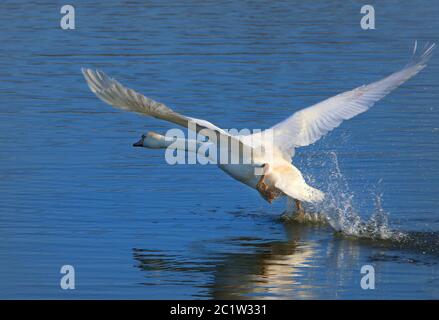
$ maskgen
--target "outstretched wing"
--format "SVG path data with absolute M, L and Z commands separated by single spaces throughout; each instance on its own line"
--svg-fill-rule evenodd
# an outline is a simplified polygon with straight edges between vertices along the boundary
M 294 154 L 294 148 L 310 145 L 315 142 L 328 132 L 339 126 L 342 122 L 364 112 L 389 93 L 422 70 L 431 56 L 435 44 L 427 44 L 419 55 L 415 54 L 417 45 L 416 42 L 411 62 L 402 69 L 381 80 L 368 85 L 364 85 L 353 90 L 342 93 L 314 105 L 301 110 L 271 128 L 272 132 L 274 145 L 286 155 L 290 157 Z
M 103 101 L 119 109 L 135 112 L 171 122 L 189 128 L 196 128 L 196 131 L 207 129 L 219 134 L 231 136 L 223 130 L 208 121 L 189 117 L 179 114 L 163 104 L 155 101 L 131 89 L 125 87 L 114 79 L 109 77 L 101 71 L 82 68 L 82 72 L 92 92 Z
M 85 78 L 92 92 L 102 100 L 107 103 L 119 109 L 135 112 L 171 122 L 198 132 L 202 130 L 201 134 L 209 136 L 210 141 L 215 136 L 218 149 L 225 139 L 228 141 L 227 146 L 231 147 L 227 149 L 229 161 L 237 161 L 241 162 L 248 161 L 248 155 L 250 155 L 251 146 L 241 141 L 238 136 L 233 136 L 222 129 L 205 120 L 188 117 L 180 114 L 174 111 L 165 105 L 144 96 L 131 89 L 125 87 L 115 80 L 109 77 L 104 73 L 100 71 L 95 71 L 88 69 L 82 69 Z

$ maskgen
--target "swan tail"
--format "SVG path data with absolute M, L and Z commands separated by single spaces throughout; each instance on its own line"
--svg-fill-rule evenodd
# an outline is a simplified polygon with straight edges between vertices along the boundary
M 302 201 L 312 202 L 310 203 L 315 203 L 323 201 L 325 197 L 325 194 L 321 191 L 315 188 L 311 187 L 307 185 L 305 189 L 305 198 L 307 198 Z
M 297 200 L 298 200 L 310 203 L 317 203 L 323 201 L 326 195 L 321 191 L 306 184 L 305 181 L 295 181 L 291 183 L 291 181 L 286 180 L 276 182 L 276 187 L 284 192 L 288 196 Z

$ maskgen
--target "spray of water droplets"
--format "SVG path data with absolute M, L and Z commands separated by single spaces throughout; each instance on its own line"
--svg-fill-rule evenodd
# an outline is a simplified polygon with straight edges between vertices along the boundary
M 382 194 L 375 194 L 375 207 L 368 221 L 363 220 L 354 206 L 354 194 L 350 189 L 347 181 L 341 172 L 336 152 L 329 152 L 328 156 L 329 160 L 327 168 L 325 169 L 327 178 L 325 191 L 326 195 L 325 200 L 316 208 L 319 212 L 323 212 L 329 225 L 337 232 L 343 235 L 352 237 L 374 239 L 387 239 L 398 240 L 404 238 L 404 233 L 389 229 L 388 214 L 382 207 Z

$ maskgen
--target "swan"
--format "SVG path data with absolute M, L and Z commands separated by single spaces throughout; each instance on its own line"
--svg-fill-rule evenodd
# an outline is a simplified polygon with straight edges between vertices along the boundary
M 378 101 L 426 67 L 436 44 L 426 44 L 421 52 L 417 54 L 417 42 L 415 42 L 412 58 L 402 69 L 378 81 L 339 94 L 296 112 L 286 119 L 259 134 L 233 135 L 205 120 L 189 117 L 176 112 L 168 107 L 124 86 L 101 71 L 82 68 L 82 72 L 91 91 L 103 101 L 119 109 L 135 112 L 177 124 L 200 133 L 226 139 L 239 146 L 241 150 L 247 149 L 251 151 L 247 162 L 243 161 L 236 163 L 218 163 L 218 167 L 235 179 L 257 190 L 263 198 L 271 204 L 273 200 L 286 196 L 289 204 L 296 207 L 296 213 L 303 214 L 302 202 L 313 203 L 321 202 L 325 196 L 323 192 L 307 184 L 299 169 L 291 163 L 296 148 L 311 145 L 330 131 L 339 126 L 342 122 L 366 111 Z M 167 137 L 150 131 L 132 146 L 150 148 L 167 148 L 176 143 L 176 139 Z M 188 152 L 196 152 L 210 142 L 185 140 L 179 147 Z M 244 153 L 231 149 L 230 144 L 221 150 L 244 161 Z M 269 155 L 265 152 L 260 152 L 261 148 L 271 150 Z

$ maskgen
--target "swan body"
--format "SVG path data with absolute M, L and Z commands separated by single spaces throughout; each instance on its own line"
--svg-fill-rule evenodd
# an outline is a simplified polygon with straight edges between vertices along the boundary
M 323 194 L 322 192 L 307 185 L 300 171 L 289 161 L 280 156 L 266 157 L 262 154 L 257 153 L 253 156 L 251 164 L 240 163 L 238 164 L 223 164 L 217 161 L 218 167 L 228 175 L 256 190 L 261 177 L 257 172 L 265 166 L 269 167 L 264 172 L 265 183 L 268 189 L 274 192 L 274 199 L 267 199 L 270 203 L 276 198 L 285 195 L 301 201 L 310 202 L 316 202 L 323 199 Z M 206 149 L 205 145 L 211 143 L 184 139 L 180 142 L 181 138 L 170 138 L 154 132 L 150 132 L 142 136 L 139 141 L 133 144 L 133 146 L 154 149 L 165 149 L 170 147 L 174 144 L 177 149 L 181 149 L 187 152 L 199 153 L 199 149 Z M 207 156 L 204 152 L 199 154 L 203 156 Z M 213 158 L 209 159 L 214 161 L 218 159 Z M 226 153 L 231 151 L 227 149 Z M 286 181 L 289 183 L 282 183 Z
M 125 87 L 102 72 L 89 69 L 82 69 L 83 74 L 92 92 L 105 102 L 119 109 L 135 112 L 171 122 L 195 131 L 200 134 L 228 139 L 240 148 L 252 151 L 248 162 L 242 161 L 238 163 L 218 163 L 218 167 L 233 178 L 259 191 L 262 197 L 271 203 L 274 199 L 285 196 L 296 201 L 297 208 L 301 210 L 300 201 L 313 203 L 322 201 L 325 193 L 308 185 L 299 170 L 291 163 L 296 148 L 307 146 L 317 141 L 324 135 L 338 126 L 344 121 L 366 111 L 386 95 L 425 68 L 434 48 L 435 44 L 427 44 L 418 55 L 416 41 L 412 59 L 405 67 L 383 79 L 334 96 L 316 104 L 298 111 L 285 120 L 262 132 L 271 135 L 233 135 L 207 121 L 182 115 L 164 105 Z M 179 148 L 189 152 L 201 153 L 210 142 L 194 141 L 178 138 L 170 138 L 150 132 L 133 146 L 157 149 L 168 148 L 176 142 L 181 142 Z M 220 143 L 219 150 L 242 160 L 246 157 L 238 153 L 228 146 L 224 147 Z M 261 148 L 270 150 L 269 156 L 264 152 L 260 152 Z M 209 154 L 210 160 L 218 160 Z

